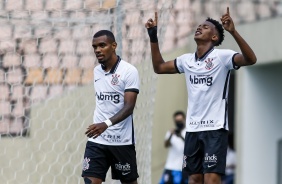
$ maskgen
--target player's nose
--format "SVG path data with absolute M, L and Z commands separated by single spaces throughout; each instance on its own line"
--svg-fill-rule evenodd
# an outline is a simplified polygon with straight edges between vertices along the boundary
M 97 54 L 101 53 L 101 51 L 99 47 L 98 47 L 94 50 L 95 54 Z

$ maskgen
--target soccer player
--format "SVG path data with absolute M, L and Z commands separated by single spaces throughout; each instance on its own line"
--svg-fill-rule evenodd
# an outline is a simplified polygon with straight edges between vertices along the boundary
M 100 65 L 96 66 L 94 70 L 94 84 L 96 100 L 96 106 L 93 118 L 93 124 L 88 127 L 85 133 L 89 138 L 86 147 L 84 156 L 82 176 L 86 184 L 101 184 L 105 179 L 107 171 L 111 166 L 112 178 L 120 181 L 124 184 L 137 184 L 137 180 L 138 176 L 137 169 L 133 122 L 133 112 L 139 90 L 139 77 L 137 69 L 132 65 L 121 59 L 115 52 L 117 45 L 113 33 L 107 30 L 101 30 L 94 34 L 92 44 L 94 51 Z
M 228 130 L 228 119 L 227 114 L 228 104 L 227 100 L 230 72 L 233 69 L 239 69 L 240 66 L 245 66 L 255 64 L 257 59 L 252 49 L 240 35 L 235 28 L 232 18 L 230 17 L 229 8 L 227 8 L 227 11 L 221 18 L 222 25 L 214 19 L 208 18 L 197 27 L 194 38 L 197 45 L 196 52 L 182 55 L 173 60 L 166 62 L 163 59 L 159 49 L 157 34 L 157 24 L 158 18 L 155 12 L 155 20 L 149 19 L 145 25 L 148 30 L 150 41 L 152 60 L 154 71 L 158 74 L 164 74 L 185 73 L 188 92 L 188 105 L 186 123 L 187 132 L 185 138 L 185 142 L 183 162 L 183 170 L 187 171 L 189 175 L 189 184 L 217 184 L 221 183 L 221 175 L 225 174 Z M 224 38 L 224 29 L 232 35 L 241 50 L 241 54 L 231 50 L 217 49 L 214 47 L 221 44 Z

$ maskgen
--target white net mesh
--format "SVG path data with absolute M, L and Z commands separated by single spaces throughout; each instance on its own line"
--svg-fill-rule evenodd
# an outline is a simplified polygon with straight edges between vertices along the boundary
M 0 2 L 0 21 L 1 25 L 0 34 L 0 161 L 1 183 L 84 183 L 80 176 L 82 167 L 82 159 L 87 139 L 84 134 L 86 128 L 92 121 L 93 111 L 95 103 L 92 81 L 93 77 L 93 69 L 97 62 L 91 47 L 92 35 L 100 29 L 107 29 L 113 31 L 116 36 L 118 47 L 117 53 L 125 60 L 135 65 L 139 70 L 141 81 L 141 88 L 135 111 L 135 127 L 137 146 L 136 144 L 139 175 L 138 183 L 151 183 L 151 131 L 156 75 L 153 75 L 150 60 L 150 51 L 148 38 L 144 24 L 148 18 L 153 16 L 155 8 L 159 8 L 160 39 L 166 47 L 161 47 L 165 51 L 170 50 L 180 37 L 172 34 L 178 28 L 181 23 L 189 23 L 188 13 L 179 17 L 178 23 L 174 23 L 175 27 L 171 30 L 164 26 L 167 21 L 173 22 L 176 11 L 183 15 L 188 6 L 186 1 L 157 1 L 153 2 L 148 0 L 138 1 L 125 0 L 121 1 L 111 0 L 9 0 Z M 182 27 L 181 37 L 187 36 L 190 30 Z M 106 183 L 114 183 L 108 175 Z M 168 31 L 170 31 L 167 39 L 162 39 Z M 178 9 L 173 9 L 178 2 Z M 185 43 L 179 41 L 178 45 Z

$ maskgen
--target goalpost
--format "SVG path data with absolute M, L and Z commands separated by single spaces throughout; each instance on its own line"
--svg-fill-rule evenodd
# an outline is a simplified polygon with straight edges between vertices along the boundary
M 81 176 L 83 154 L 87 139 L 84 133 L 88 125 L 92 123 L 92 119 L 95 102 L 93 84 L 93 68 L 98 64 L 92 50 L 91 43 L 93 34 L 99 30 L 106 29 L 113 31 L 118 43 L 117 52 L 122 58 L 137 67 L 141 78 L 141 87 L 134 113 L 134 123 L 137 142 L 136 146 L 139 176 L 138 183 L 151 183 L 151 131 L 154 102 L 156 79 L 151 67 L 149 41 L 144 24 L 148 18 L 153 17 L 155 9 L 158 9 L 159 17 L 159 34 L 161 49 L 167 51 L 178 45 L 185 44 L 180 38 L 187 35 L 191 29 L 178 26 L 182 22 L 190 23 L 187 1 L 179 0 L 38 0 L 8 0 L 0 3 L 0 20 L 1 24 L 0 35 L 0 165 L 1 183 L 83 183 Z M 108 176 L 107 183 L 114 183 Z M 175 14 L 180 15 L 176 19 Z M 174 36 L 177 30 L 178 35 Z

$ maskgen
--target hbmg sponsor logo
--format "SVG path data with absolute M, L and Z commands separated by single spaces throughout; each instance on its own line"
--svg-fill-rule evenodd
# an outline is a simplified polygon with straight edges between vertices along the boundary
M 193 84 L 206 84 L 207 86 L 211 86 L 213 83 L 213 77 L 203 75 L 199 75 L 195 76 L 194 74 L 193 78 L 191 74 L 189 78 L 192 85 Z
M 116 104 L 120 102 L 120 95 L 115 92 L 100 92 L 100 94 L 99 94 L 96 92 L 97 99 L 103 101 L 111 101 L 115 103 Z

